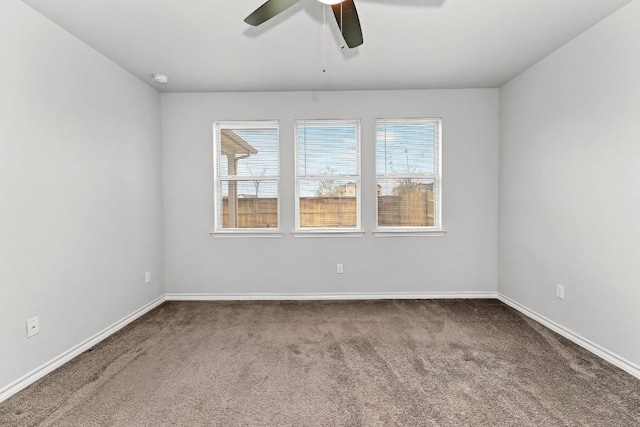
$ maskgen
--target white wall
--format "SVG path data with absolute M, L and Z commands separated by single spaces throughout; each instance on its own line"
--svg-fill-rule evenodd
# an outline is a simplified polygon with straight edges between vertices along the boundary
M 497 281 L 498 90 L 494 89 L 474 90 L 249 93 L 185 94 L 162 94 L 162 123 L 167 293 L 344 293 L 377 292 L 457 292 L 496 291 Z M 445 237 L 393 238 L 373 238 L 369 232 L 375 224 L 374 119 L 400 117 L 443 117 L 443 226 L 449 231 Z M 333 238 L 301 239 L 290 236 L 294 226 L 294 163 L 293 120 L 306 118 L 357 118 L 362 120 L 363 225 L 368 234 L 363 238 Z M 213 120 L 253 120 L 277 118 L 280 122 L 281 154 L 281 225 L 286 234 L 280 239 L 221 239 L 209 236 L 213 228 L 212 126 Z M 336 275 L 336 263 L 344 263 L 344 275 Z
M 159 93 L 17 0 L 1 0 L 0 5 L 0 223 L 0 390 L 13 381 L 164 294 L 162 234 L 162 209 Z M 40 334 L 27 340 L 25 320 L 34 316 L 40 317 Z M 152 271 L 153 284 L 144 285 L 144 271 Z
M 592 28 L 501 88 L 500 93 L 500 167 L 499 291 L 523 305 L 635 364 L 640 365 L 640 27 L 640 1 L 636 0 Z M 565 285 L 565 301 L 555 298 L 556 282 Z

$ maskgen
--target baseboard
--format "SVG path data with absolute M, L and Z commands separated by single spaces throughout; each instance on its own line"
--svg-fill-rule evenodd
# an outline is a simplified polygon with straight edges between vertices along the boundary
M 165 296 L 163 295 L 108 327 L 49 361 L 8 385 L 0 390 L 0 402 L 2 402 L 21 390 L 48 374 L 90 348 L 135 320 L 145 314 L 165 301 Z
M 497 293 L 497 298 L 504 303 L 571 341 L 591 352 L 615 366 L 640 379 L 640 366 L 633 363 L 600 346 L 572 331 L 524 306 L 501 293 Z
M 496 291 L 481 291 L 479 292 L 396 292 L 374 293 L 246 293 L 240 294 L 218 293 L 166 293 L 166 299 L 176 301 L 235 301 L 281 300 L 283 301 L 302 300 L 312 301 L 315 300 L 377 300 L 400 299 L 486 299 L 497 298 Z

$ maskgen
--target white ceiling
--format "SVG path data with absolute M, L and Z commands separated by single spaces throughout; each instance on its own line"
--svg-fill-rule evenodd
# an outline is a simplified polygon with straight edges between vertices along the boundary
M 355 0 L 363 29 L 364 45 L 357 48 L 340 50 L 341 38 L 331 10 L 316 0 L 302 0 L 290 9 L 259 27 L 251 27 L 242 20 L 265 0 L 22 0 L 35 9 L 140 78 L 164 92 L 209 91 L 349 90 L 354 89 L 409 89 L 498 87 L 631 0 Z M 153 83 L 152 73 L 168 74 L 171 82 L 165 86 Z M 323 38 L 323 9 L 327 12 L 327 37 Z

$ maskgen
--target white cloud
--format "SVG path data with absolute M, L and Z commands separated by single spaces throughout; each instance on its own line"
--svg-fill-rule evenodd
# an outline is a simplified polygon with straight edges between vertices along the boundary
M 378 143 L 382 143 L 386 141 L 387 144 L 392 144 L 399 140 L 398 139 L 398 134 L 392 130 L 382 130 L 377 132 L 377 141 Z

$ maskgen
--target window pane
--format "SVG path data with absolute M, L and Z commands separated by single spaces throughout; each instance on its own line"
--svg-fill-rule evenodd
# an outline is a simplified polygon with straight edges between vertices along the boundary
M 318 123 L 298 122 L 297 127 L 298 161 L 298 175 L 318 175 L 322 174 L 353 175 L 358 174 L 358 128 L 356 123 Z
M 240 125 L 237 126 L 225 126 L 220 130 L 219 141 L 220 163 L 220 176 L 274 176 L 278 176 L 278 129 L 274 127 L 254 128 L 244 128 Z
M 216 231 L 251 229 L 278 229 L 279 215 L 278 191 L 279 179 L 279 146 L 278 125 L 277 121 L 261 121 L 257 122 L 241 121 L 233 122 L 215 122 L 214 149 L 214 164 L 216 184 L 215 205 Z
M 218 203 L 222 209 L 220 217 L 222 229 L 245 228 L 278 228 L 278 184 L 275 180 L 229 181 L 222 180 L 220 184 L 220 193 Z
M 401 174 L 420 174 L 437 172 L 437 143 L 439 124 L 433 121 L 418 121 L 414 123 L 395 121 L 378 121 L 376 128 L 376 169 L 378 175 Z
M 377 203 L 377 227 L 441 227 L 439 202 L 440 198 L 440 119 L 403 119 L 389 120 L 381 119 L 376 121 L 376 145 Z
M 299 219 L 299 226 L 310 228 L 335 228 L 346 227 L 353 228 L 357 226 L 357 200 L 358 188 L 355 181 L 327 179 L 300 180 Z
M 431 179 L 399 178 L 397 179 L 378 179 L 378 226 L 382 227 L 387 226 L 412 227 L 435 226 L 435 205 L 434 201 L 435 181 Z

